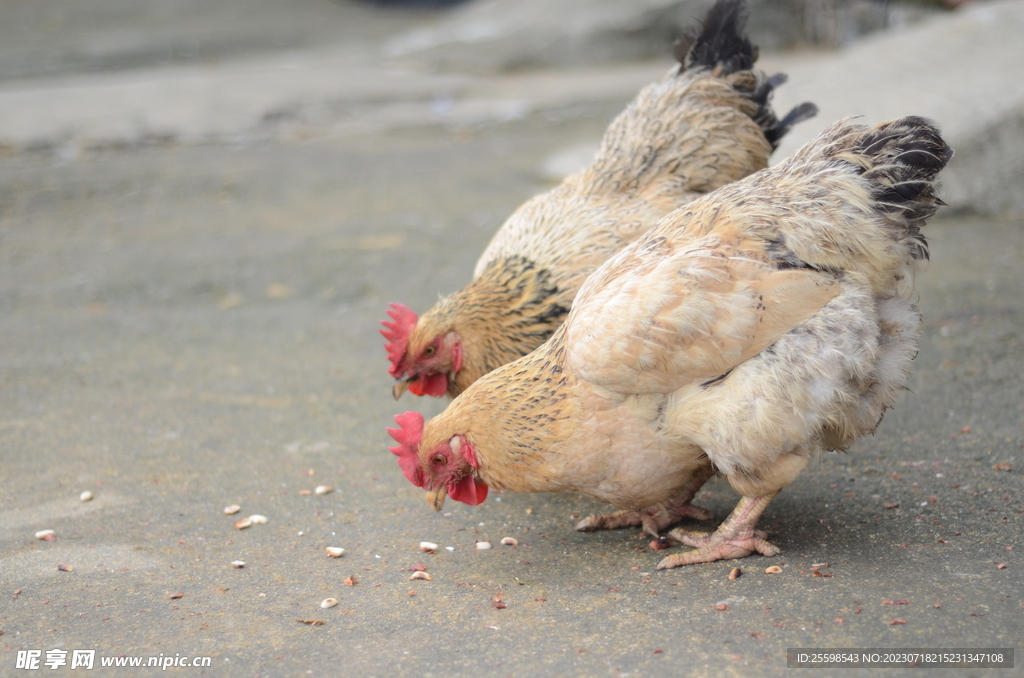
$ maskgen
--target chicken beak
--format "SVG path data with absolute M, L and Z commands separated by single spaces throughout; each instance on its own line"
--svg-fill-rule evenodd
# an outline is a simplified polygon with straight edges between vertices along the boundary
M 410 384 L 417 377 L 411 377 L 404 379 L 396 380 L 392 390 L 394 399 L 398 401 L 408 388 Z
M 443 485 L 436 490 L 427 492 L 426 497 L 428 504 L 436 511 L 440 511 L 443 507 L 447 494 L 447 488 Z

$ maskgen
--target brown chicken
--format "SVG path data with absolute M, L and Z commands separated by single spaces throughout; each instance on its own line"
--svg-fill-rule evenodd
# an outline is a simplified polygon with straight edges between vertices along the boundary
M 705 193 L 766 167 L 770 153 L 792 125 L 817 113 L 815 106 L 803 103 L 779 121 L 768 103 L 773 89 L 786 79 L 782 74 L 770 78 L 752 69 L 757 52 L 743 33 L 744 7 L 742 0 L 720 0 L 709 10 L 701 34 L 677 44 L 679 62 L 661 82 L 647 86 L 610 125 L 592 164 L 557 187 L 524 203 L 499 229 L 476 265 L 473 280 L 463 289 L 442 299 L 422 317 L 402 304 L 391 304 L 383 329 L 396 399 L 407 389 L 417 395 L 456 396 L 481 376 L 536 349 L 565 319 L 579 286 L 597 267 L 655 225 L 662 216 Z
M 711 534 L 674 530 L 668 535 L 697 549 L 663 559 L 659 568 L 779 552 L 754 526 L 771 499 L 798 476 L 816 450 L 841 450 L 874 429 L 905 384 L 918 343 L 920 316 L 912 301 L 916 268 L 929 252 L 920 229 L 940 205 L 933 182 L 952 154 L 932 122 L 909 117 L 870 128 L 847 121 L 837 123 L 780 165 L 720 189 L 667 216 L 643 238 L 607 262 L 586 281 L 565 324 L 538 350 L 481 378 L 426 425 L 415 411 L 395 417 L 401 428 L 388 430 L 400 444 L 392 449 L 409 480 L 426 490 L 429 503 L 439 510 L 447 497 L 473 504 L 483 501 L 489 487 L 512 492 L 574 492 L 632 511 L 691 499 L 694 486 L 713 471 L 723 474 L 742 497 L 732 514 Z

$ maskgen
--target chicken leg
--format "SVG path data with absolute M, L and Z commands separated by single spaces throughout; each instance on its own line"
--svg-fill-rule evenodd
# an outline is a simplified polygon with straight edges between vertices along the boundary
M 668 536 L 687 545 L 695 547 L 696 550 L 666 557 L 658 564 L 657 569 L 669 569 L 685 565 L 746 557 L 756 551 L 767 556 L 776 556 L 782 551 L 765 539 L 766 533 L 753 529 L 763 512 L 778 491 L 758 497 L 743 497 L 725 521 L 713 532 L 688 531 L 677 528 L 669 532 Z
M 697 470 L 677 495 L 665 501 L 643 509 L 635 510 L 623 510 L 607 514 L 597 514 L 589 516 L 578 523 L 575 529 L 579 531 L 595 531 L 601 529 L 617 529 L 623 527 L 641 525 L 646 533 L 654 537 L 660 537 L 660 531 L 686 517 L 690 517 L 699 520 L 709 520 L 713 516 L 705 509 L 690 503 L 695 495 L 703 485 L 715 472 L 711 464 Z

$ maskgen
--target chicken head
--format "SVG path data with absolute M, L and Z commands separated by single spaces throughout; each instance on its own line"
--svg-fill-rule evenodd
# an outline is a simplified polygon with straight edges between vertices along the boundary
M 387 428 L 388 433 L 399 445 L 388 449 L 399 458 L 398 462 L 405 475 L 415 486 L 426 488 L 428 505 L 439 511 L 443 507 L 446 496 L 470 505 L 478 505 L 486 499 L 489 487 L 474 475 L 478 465 L 475 449 L 467 438 L 460 434 L 421 450 L 424 421 L 420 413 L 410 411 L 394 417 L 400 428 Z
M 450 378 L 462 368 L 462 345 L 458 334 L 453 331 L 437 331 L 422 321 L 411 308 L 399 303 L 391 303 L 387 312 L 391 320 L 381 321 L 385 328 L 379 331 L 389 342 L 385 345 L 391 365 L 389 372 L 396 380 L 392 390 L 396 401 L 407 389 L 415 395 L 443 396 L 448 392 Z

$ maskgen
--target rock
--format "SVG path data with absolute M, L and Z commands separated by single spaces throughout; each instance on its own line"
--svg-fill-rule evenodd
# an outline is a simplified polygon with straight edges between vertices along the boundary
M 435 25 L 416 28 L 385 43 L 384 50 L 387 56 L 409 58 L 438 70 L 489 72 L 587 65 L 595 63 L 643 59 L 670 53 L 670 44 L 707 4 L 705 0 L 538 0 L 479 0 L 456 10 Z
M 1024 59 L 1024 0 L 1004 0 L 969 5 L 955 13 L 939 16 L 907 29 L 880 33 L 839 52 L 808 58 L 763 59 L 765 70 L 782 70 L 790 75 L 788 83 L 777 91 L 774 107 L 781 112 L 803 101 L 814 101 L 821 110 L 817 117 L 796 127 L 784 140 L 774 157 L 777 162 L 837 119 L 858 114 L 871 124 L 913 113 L 937 120 L 956 155 L 943 174 L 941 196 L 956 211 L 992 215 L 1024 215 L 1024 116 L 1024 80 L 1012 69 Z
M 385 43 L 385 55 L 414 61 L 433 70 L 493 73 L 527 69 L 574 67 L 619 61 L 658 58 L 670 53 L 671 42 L 700 22 L 711 0 L 480 0 L 455 10 L 433 25 L 415 28 Z M 920 5 L 872 0 L 769 0 L 750 3 L 751 13 L 748 29 L 754 42 L 764 49 L 776 49 L 801 44 L 840 45 L 884 27 L 907 24 L 934 11 Z

